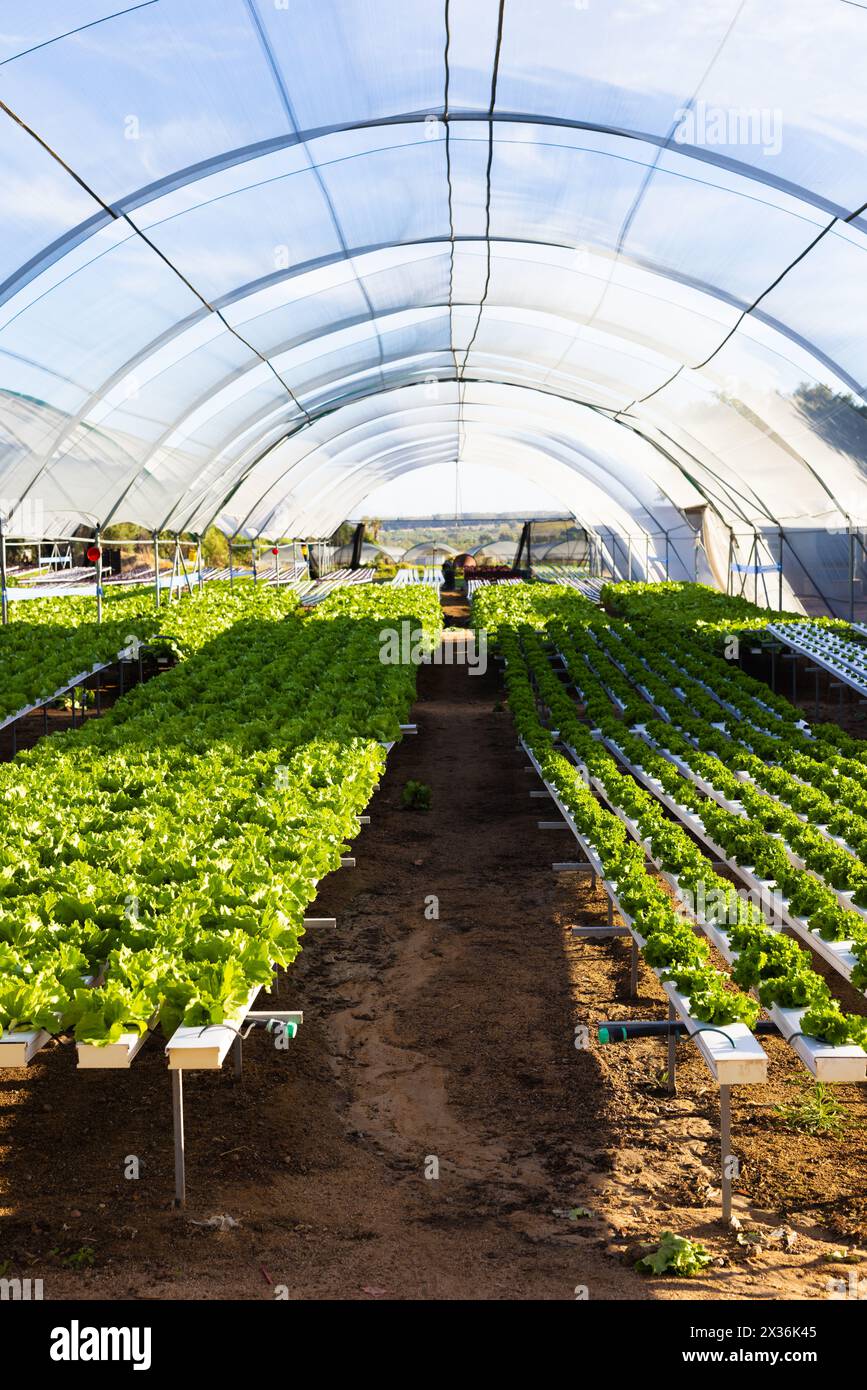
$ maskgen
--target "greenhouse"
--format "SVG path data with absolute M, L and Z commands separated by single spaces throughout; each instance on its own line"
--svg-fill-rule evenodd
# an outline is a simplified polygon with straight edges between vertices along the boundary
M 0 28 L 0 158 L 5 176 L 0 311 L 0 1074 L 0 1298 L 118 1302 L 598 1300 L 667 1308 L 673 1365 L 709 1306 L 732 1300 L 742 1345 L 754 1301 L 863 1299 L 867 1278 L 867 589 L 867 238 L 866 4 L 808 0 L 411 0 L 47 0 L 8 8 Z M 70 1343 L 51 1360 L 90 1359 Z

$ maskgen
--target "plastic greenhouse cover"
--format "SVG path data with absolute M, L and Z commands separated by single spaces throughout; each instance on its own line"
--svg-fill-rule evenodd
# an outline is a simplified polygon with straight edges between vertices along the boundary
M 681 570 L 692 565 L 692 535 L 680 509 L 708 504 L 723 524 L 745 532 L 819 520 L 832 529 L 864 521 L 867 432 L 862 302 L 867 284 L 861 167 L 867 124 L 860 69 L 867 10 L 826 0 L 731 0 L 610 7 L 550 0 L 382 0 L 373 12 L 357 0 L 148 0 L 111 6 L 98 0 L 49 0 L 6 21 L 0 44 L 0 153 L 7 185 L 0 250 L 0 514 L 9 535 L 31 533 L 36 512 L 48 534 L 117 521 L 198 532 L 215 522 L 230 534 L 325 536 L 384 481 L 436 461 L 496 464 L 534 477 L 585 524 L 626 534 L 669 535 Z

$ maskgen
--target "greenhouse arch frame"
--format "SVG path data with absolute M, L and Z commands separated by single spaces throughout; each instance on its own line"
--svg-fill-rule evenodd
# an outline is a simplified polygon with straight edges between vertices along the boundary
M 587 528 L 617 574 L 627 553 L 638 577 L 710 578 L 722 587 L 779 587 L 778 602 L 795 603 L 805 575 L 827 607 L 851 605 L 864 554 L 867 354 L 852 325 L 864 320 L 865 189 L 851 150 L 864 147 L 856 67 L 846 59 L 864 43 L 865 13 L 830 4 L 813 31 L 814 6 L 797 0 L 769 23 L 765 0 L 717 0 L 689 17 L 667 0 L 652 16 L 522 0 L 424 0 L 408 9 L 388 0 L 375 34 L 357 5 L 224 0 L 203 27 L 200 0 L 155 0 L 114 10 L 102 0 L 75 0 L 20 18 L 0 49 L 0 148 L 10 178 L 9 214 L 0 267 L 0 527 L 7 539 L 131 521 L 151 531 L 201 533 L 212 522 L 234 539 L 326 536 L 385 481 L 433 463 L 494 464 L 532 477 Z M 833 122 L 814 94 L 836 92 Z

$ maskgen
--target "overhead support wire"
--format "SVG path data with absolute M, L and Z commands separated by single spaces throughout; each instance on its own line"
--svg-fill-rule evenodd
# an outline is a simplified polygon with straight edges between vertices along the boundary
M 449 284 L 448 297 L 449 319 L 449 341 L 455 378 L 459 378 L 459 372 L 454 331 L 454 283 L 455 261 L 455 233 L 451 160 L 450 101 L 450 51 L 451 43 L 450 6 L 451 0 L 444 0 L 444 19 L 445 39 L 443 60 L 444 64 L 444 85 L 443 118 L 445 133 L 445 150 L 449 235 Z M 459 407 L 456 435 L 455 461 L 457 466 L 462 448 L 460 411 Z
M 262 452 L 256 455 L 240 477 L 235 479 L 212 512 L 202 529 L 206 530 L 266 457 L 283 443 L 298 436 L 305 427 L 299 424 L 269 442 Z M 591 403 L 563 396 L 559 393 L 515 382 L 509 382 L 509 389 L 547 397 L 589 410 L 607 419 L 611 419 L 608 411 Z M 640 430 L 633 422 L 625 421 L 621 426 L 642 437 L 648 445 L 663 456 L 680 472 L 690 477 L 678 460 Z M 315 418 L 314 423 L 338 413 L 377 392 L 367 392 L 348 401 L 340 401 L 323 409 Z M 383 394 L 391 395 L 411 390 L 419 385 L 418 380 L 389 386 Z M 664 499 L 676 510 L 680 509 L 661 484 L 657 484 Z M 631 494 L 651 519 L 652 515 L 632 491 L 621 482 L 621 486 Z M 241 529 L 259 504 L 258 498 L 240 525 Z M 488 385 L 487 379 L 470 377 L 470 384 Z M 184 529 L 192 524 L 194 514 L 190 514 Z M 439 380 L 447 383 L 458 378 L 441 377 Z M 297 465 L 295 461 L 286 472 L 290 472 Z M 303 458 L 309 457 L 315 446 Z M 276 484 L 270 484 L 266 492 Z
M 277 57 L 257 9 L 256 0 L 245 0 L 245 4 L 292 132 L 304 149 L 309 165 L 323 199 L 337 239 L 351 267 L 359 290 L 367 306 L 374 325 L 377 340 L 381 381 L 385 384 L 382 374 L 384 355 L 382 340 L 375 322 L 375 312 L 366 288 L 354 265 L 343 228 L 330 193 L 319 166 L 311 154 L 306 140 L 302 137 L 287 84 Z
M 464 380 L 468 359 L 477 337 L 490 285 L 492 265 L 491 230 L 492 172 L 494 146 L 494 119 L 505 13 L 505 0 L 499 0 L 496 35 L 492 67 L 490 98 L 487 116 L 488 126 L 488 143 L 485 182 L 485 227 L 486 265 L 484 282 L 475 323 L 464 353 L 463 362 L 458 372 L 458 459 L 463 446 L 465 393 Z
M 458 389 L 458 417 L 459 451 L 465 403 L 465 387 L 467 380 L 468 360 L 480 329 L 481 321 L 490 286 L 492 270 L 492 241 L 497 239 L 491 236 L 492 179 L 495 122 L 511 118 L 509 113 L 496 113 L 497 86 L 504 19 L 505 0 L 500 0 L 498 16 L 497 35 L 491 79 L 491 94 L 488 112 L 478 112 L 478 118 L 486 120 L 488 127 L 488 154 L 486 176 L 485 221 L 486 269 L 484 285 L 479 301 L 472 334 L 463 353 L 463 363 L 458 367 L 458 352 L 456 348 L 453 328 L 455 253 L 456 238 L 454 225 L 450 135 L 451 119 L 470 119 L 471 115 L 452 111 L 450 100 L 450 71 L 449 66 L 451 35 L 450 28 L 449 0 L 445 0 L 446 41 L 445 46 L 445 96 L 443 114 L 446 139 L 446 158 L 449 200 L 449 250 L 450 254 L 449 295 L 450 343 Z M 113 206 L 99 197 L 89 185 L 33 130 L 4 103 L 0 102 L 0 108 L 46 150 L 49 154 L 65 171 L 95 202 L 106 218 L 125 221 L 131 229 L 168 268 L 177 276 L 202 305 L 204 312 L 216 315 L 222 325 L 260 361 L 267 366 L 286 391 L 299 413 L 294 428 L 287 433 L 287 438 L 332 410 L 340 408 L 340 400 L 324 412 L 310 411 L 303 406 L 287 383 L 280 376 L 272 364 L 271 357 L 259 353 L 238 330 L 231 327 L 218 304 L 210 303 L 184 274 L 132 220 L 129 211 L 120 204 Z M 285 93 L 285 84 L 267 34 L 260 19 L 255 0 L 245 0 L 269 60 L 274 77 L 281 91 Z M 662 155 L 669 146 L 672 132 L 658 149 L 658 154 L 646 176 L 644 185 L 622 228 L 617 251 L 618 256 L 623 247 L 639 204 Z M 335 210 L 319 168 L 307 151 L 311 161 L 311 171 L 319 183 L 324 198 L 331 211 L 336 231 L 344 251 L 344 258 L 351 260 L 353 253 L 349 251 Z M 747 315 L 755 311 L 760 302 L 771 292 L 793 266 L 789 266 L 753 303 L 743 309 L 738 322 L 723 341 L 699 367 L 706 366 L 734 333 Z M 101 519 L 104 525 L 111 520 L 141 476 L 141 471 L 127 486 L 106 517 Z M 306 145 L 305 133 L 299 132 L 287 91 L 286 105 L 292 126 L 294 142 Z M 379 374 L 381 383 L 385 387 L 382 339 L 371 307 L 371 317 L 379 346 L 380 370 Z M 17 506 L 34 486 L 38 477 L 51 466 L 54 460 L 47 455 L 37 475 L 29 484 Z M 833 220 L 792 264 L 797 264 L 834 225 Z M 855 222 L 867 208 L 866 202 L 861 208 L 834 221 Z M 619 424 L 624 411 L 610 411 L 605 407 L 595 407 L 588 404 L 588 408 L 596 409 L 602 414 L 610 415 Z M 370 305 L 365 289 L 353 263 L 352 268 L 366 301 Z M 744 0 L 741 0 L 726 36 L 734 25 L 743 7 Z M 117 10 L 116 17 L 144 6 L 133 5 L 124 10 Z M 642 400 L 648 399 L 668 383 L 664 383 Z M 686 368 L 683 363 L 669 380 Z M 384 123 L 393 123 L 398 118 L 385 118 Z M 175 509 L 180 515 L 181 503 Z M 103 16 L 104 21 L 116 16 Z M 155 0 L 146 0 L 147 5 Z M 92 27 L 85 24 L 82 29 Z M 690 104 L 696 99 L 694 94 Z M 180 178 L 179 173 L 172 178 Z M 227 158 L 234 153 L 229 151 Z
M 209 313 L 214 314 L 226 330 L 261 362 L 276 379 L 300 414 L 310 422 L 309 414 L 269 359 L 263 354 L 230 323 L 221 310 L 213 305 L 145 232 L 138 226 L 127 212 L 118 212 L 89 184 L 26 122 L 0 98 L 0 110 L 42 148 L 113 221 L 122 221 L 181 282 Z M 27 496 L 51 461 L 47 458 L 11 508 L 13 512 Z M 107 525 L 137 479 L 130 484 L 107 517 L 102 519 L 102 524 Z
M 112 214 L 98 213 L 70 229 L 31 258 L 0 283 L 0 303 L 4 302 L 24 284 L 114 216 L 130 212 L 162 196 L 221 172 L 292 147 L 344 133 L 427 122 L 429 114 L 411 110 L 374 118 L 337 122 L 262 140 L 217 154 L 168 174 L 114 201 Z M 849 214 L 844 206 L 812 189 L 726 155 L 713 147 L 678 143 L 678 155 L 776 190 L 809 206 L 845 221 Z M 495 113 L 496 123 L 566 130 L 608 136 L 634 144 L 664 147 L 669 137 L 645 130 L 530 111 L 500 110 Z M 474 124 L 490 119 L 485 111 L 450 107 L 449 121 Z
M 299 427 L 270 442 L 262 453 L 253 458 L 243 476 L 235 481 L 201 528 L 207 529 L 255 471 L 261 461 L 282 444 L 299 435 L 303 427 Z M 292 462 L 277 479 L 270 482 L 265 490 L 252 504 L 232 535 L 236 535 L 243 529 L 269 492 L 287 479 L 289 474 L 315 450 L 315 444 L 308 452 Z M 542 392 L 537 388 L 509 382 L 509 389 L 528 392 L 532 395 L 542 395 L 588 409 L 596 413 L 602 413 L 589 403 L 572 401 L 554 392 Z M 658 524 L 658 520 L 625 481 L 619 479 L 618 484 L 648 517 L 654 527 Z M 413 389 L 419 385 L 417 381 L 390 386 L 385 393 L 366 393 L 392 395 Z M 349 402 L 339 403 L 321 414 L 320 419 L 336 413 L 367 397 L 361 397 Z M 681 465 L 650 439 L 645 439 L 646 444 L 668 459 L 680 472 L 684 472 Z M 656 483 L 661 496 L 676 512 L 681 510 L 661 484 Z M 470 377 L 470 384 L 488 384 L 485 380 Z M 351 432 L 354 426 L 350 426 L 347 431 L 341 431 L 332 438 L 331 443 L 343 433 Z M 634 433 L 641 433 L 628 423 L 623 426 Z M 445 377 L 439 379 L 449 383 L 453 378 Z
M 679 108 L 662 142 L 658 145 L 652 161 L 647 167 L 641 183 L 622 221 L 610 266 L 595 306 L 573 341 L 550 370 L 547 378 L 558 369 L 567 354 L 585 331 L 594 325 L 608 294 L 615 271 L 620 261 L 630 230 L 648 191 L 663 155 L 668 151 L 685 115 L 693 109 L 703 86 L 719 59 L 748 0 L 739 0 L 737 7 L 723 34 L 717 47 L 690 95 L 683 106 Z
M 6 522 L 4 516 L 0 513 L 0 618 L 4 627 L 9 621 L 7 583 Z
M 497 31 L 492 69 L 491 90 L 487 119 L 488 123 L 488 146 L 485 181 L 486 185 L 485 212 L 486 273 L 474 328 L 464 353 L 464 357 L 459 376 L 462 381 L 466 370 L 468 358 L 479 330 L 484 306 L 490 285 L 492 263 L 491 256 L 491 235 L 492 168 L 494 147 L 494 116 L 504 22 L 505 0 L 499 0 Z
M 198 315 L 191 315 L 137 352 L 117 369 L 90 394 L 75 416 L 70 416 L 59 436 L 55 438 L 54 449 L 50 462 L 54 462 L 59 448 L 100 400 L 132 371 L 153 354 L 208 313 L 208 309 L 201 309 Z M 214 308 L 219 310 L 274 283 L 348 258 L 342 251 L 323 257 L 317 257 L 287 270 L 258 279 L 221 296 L 215 300 Z M 807 351 L 849 386 L 854 393 L 864 395 L 864 385 L 850 378 L 841 365 L 789 328 L 758 310 L 757 316 L 775 331 L 780 332 Z M 350 256 L 363 255 L 390 247 L 404 245 L 408 248 L 443 241 L 442 236 L 406 243 L 386 243 L 350 249 Z M 703 290 L 741 310 L 746 307 L 731 296 L 716 290 L 712 286 L 683 279 L 684 283 Z M 598 405 L 593 407 L 622 423 L 624 416 L 623 409 Z M 480 234 L 455 235 L 455 242 L 472 242 L 485 240 Z M 525 238 L 497 237 L 493 239 L 508 245 L 516 241 L 523 243 Z M 543 242 L 534 240 L 528 244 L 567 247 L 557 242 Z M 176 420 L 163 437 L 167 437 L 180 422 Z M 658 269 L 648 262 L 642 264 L 656 274 Z M 366 314 L 353 321 L 367 321 L 370 316 Z M 674 280 L 682 279 L 673 272 L 669 272 Z M 144 461 L 143 470 L 147 470 L 149 458 Z M 103 523 L 107 525 L 108 517 L 102 517 Z M 454 354 L 457 375 L 457 353 Z M 125 500 L 126 489 L 119 500 Z M 37 476 L 41 476 L 47 461 Z
M 635 405 L 644 403 L 665 389 L 685 370 L 697 371 L 704 370 L 737 332 L 747 317 L 754 313 L 763 300 L 774 291 L 792 270 L 811 253 L 814 249 L 833 229 L 838 222 L 846 224 L 850 223 L 867 211 L 866 201 L 844 218 L 834 217 L 813 239 L 776 277 L 754 300 L 741 311 L 736 321 L 719 343 L 702 361 L 692 365 L 681 363 L 670 377 L 645 395 L 634 400 L 620 414 L 627 414 Z
M 267 357 L 260 352 L 226 319 L 221 309 L 212 304 L 148 235 L 135 223 L 128 212 L 119 213 L 108 203 L 30 126 L 0 98 L 0 109 L 46 151 L 82 189 L 115 221 L 124 221 L 133 232 L 184 285 L 209 313 L 214 314 L 228 331 L 265 365 L 281 385 L 302 414 L 306 416 L 307 412 Z
M 713 503 L 713 499 L 721 492 L 725 505 L 749 525 L 748 510 L 752 505 L 761 512 L 773 526 L 779 526 L 779 520 L 758 495 L 747 485 L 749 494 L 713 473 L 712 469 L 682 444 L 657 426 L 652 427 L 667 443 L 662 444 L 636 422 L 629 419 L 616 419 L 611 422 L 626 428 L 643 440 L 676 468 L 697 492 L 704 497 L 722 518 L 723 513 Z M 703 476 L 701 481 L 692 470 L 679 459 L 681 454 L 685 455 L 701 474 L 711 474 L 717 493 Z
M 5 66 L 33 53 L 48 47 L 64 39 L 72 37 L 113 20 L 157 4 L 160 0 L 140 0 L 140 2 L 83 24 L 24 49 L 0 61 L 0 67 Z

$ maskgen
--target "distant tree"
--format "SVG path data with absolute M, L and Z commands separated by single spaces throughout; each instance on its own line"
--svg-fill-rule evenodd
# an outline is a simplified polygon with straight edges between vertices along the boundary
M 228 538 L 213 525 L 205 533 L 202 539 L 202 545 L 203 561 L 206 566 L 216 568 L 223 568 L 228 565 Z
M 120 543 L 122 549 L 124 541 L 147 539 L 150 533 L 144 528 L 132 523 L 115 523 L 105 528 L 101 533 L 102 539 L 108 544 L 116 545 Z

